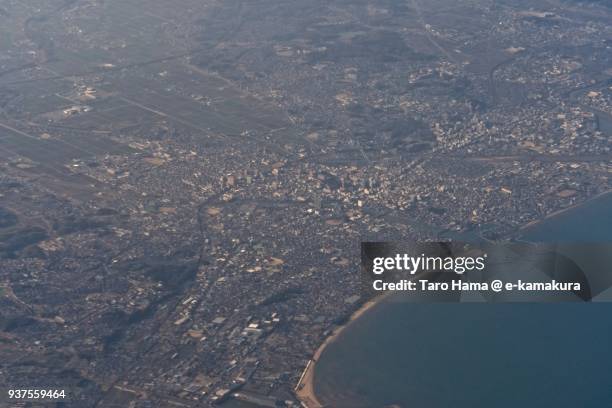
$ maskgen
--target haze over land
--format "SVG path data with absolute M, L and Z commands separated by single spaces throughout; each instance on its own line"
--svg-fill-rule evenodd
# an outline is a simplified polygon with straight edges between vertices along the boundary
M 358 274 L 358 242 L 364 240 L 435 238 L 439 234 L 476 231 L 490 238 L 512 235 L 521 226 L 610 190 L 612 113 L 611 11 L 606 2 L 397 0 L 285 1 L 105 0 L 0 0 L 0 384 L 69 388 L 73 398 L 66 406 L 204 406 L 236 389 L 267 401 L 280 400 L 298 404 L 293 390 L 304 367 L 331 328 L 344 321 L 363 301 Z

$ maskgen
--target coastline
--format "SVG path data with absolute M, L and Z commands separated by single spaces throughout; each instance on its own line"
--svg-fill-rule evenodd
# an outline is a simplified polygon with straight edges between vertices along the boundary
M 306 366 L 295 388 L 295 394 L 305 408 L 324 408 L 324 405 L 317 399 L 314 387 L 314 371 L 318 360 L 327 346 L 334 342 L 349 325 L 392 293 L 385 292 L 366 302 L 354 312 L 346 323 L 337 327 L 330 335 L 326 337 L 322 344 L 318 347 L 313 356 Z
M 610 194 L 612 194 L 612 190 L 607 190 L 591 197 L 586 200 L 579 203 L 574 204 L 568 207 L 558 210 L 543 217 L 543 218 L 531 221 L 524 225 L 518 228 L 518 232 L 522 232 L 528 229 L 536 226 L 550 219 L 561 215 L 574 209 L 587 204 L 604 196 Z
M 349 319 L 346 323 L 335 328 L 330 335 L 326 337 L 306 366 L 294 390 L 295 394 L 302 404 L 303 408 L 323 408 L 325 407 L 317 397 L 314 388 L 314 373 L 316 368 L 316 364 L 327 346 L 336 341 L 341 334 L 349 325 L 387 297 L 393 292 L 383 292 L 360 306 L 356 311 L 352 313 Z M 547 215 L 540 219 L 534 220 L 518 228 L 518 232 L 522 233 L 550 219 L 560 216 L 577 208 L 588 204 L 607 195 L 612 195 L 612 190 L 606 190 L 591 197 L 586 200 L 556 211 Z

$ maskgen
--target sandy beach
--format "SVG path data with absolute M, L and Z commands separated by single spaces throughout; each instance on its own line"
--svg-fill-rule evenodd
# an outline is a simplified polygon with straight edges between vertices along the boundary
M 391 293 L 387 292 L 365 303 L 357 310 L 353 313 L 347 323 L 336 328 L 324 341 L 318 348 L 307 365 L 295 389 L 298 397 L 305 407 L 310 408 L 322 408 L 325 406 L 317 399 L 314 388 L 314 375 L 316 363 L 327 346 L 336 340 L 339 336 L 349 325 L 382 300 Z
M 317 398 L 314 387 L 314 376 L 316 364 L 326 347 L 337 339 L 340 335 L 349 325 L 391 293 L 386 292 L 365 303 L 351 315 L 350 319 L 343 325 L 337 327 L 323 342 L 318 348 L 305 368 L 295 389 L 296 395 L 306 408 L 323 408 L 324 406 Z M 519 228 L 519 231 L 523 231 L 541 223 L 549 219 L 560 215 L 575 208 L 583 205 L 607 194 L 612 193 L 612 191 L 606 191 L 592 197 L 585 201 L 557 211 L 546 216 L 541 219 L 530 222 Z
M 581 206 L 589 203 L 608 194 L 612 194 L 612 190 L 607 190 L 589 198 L 585 201 L 577 203 L 565 208 L 556 211 L 547 215 L 540 219 L 534 220 L 520 227 L 518 231 L 523 231 L 536 226 L 541 223 L 550 219 L 556 217 L 565 213 Z

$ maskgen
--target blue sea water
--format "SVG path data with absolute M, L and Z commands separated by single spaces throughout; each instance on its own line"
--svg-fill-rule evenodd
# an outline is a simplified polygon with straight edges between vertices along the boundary
M 398 301 L 392 297 L 368 311 L 344 330 L 338 339 L 325 349 L 315 368 L 315 390 L 320 400 L 330 407 L 493 408 L 569 408 L 612 407 L 612 303 L 503 304 L 457 303 L 420 304 Z M 605 195 L 593 201 L 552 218 L 523 232 L 523 239 L 535 241 L 612 242 L 612 195 Z

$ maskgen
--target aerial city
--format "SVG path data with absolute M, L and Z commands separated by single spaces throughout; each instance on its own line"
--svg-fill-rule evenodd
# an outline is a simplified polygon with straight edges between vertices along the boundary
M 600 223 L 610 222 L 612 179 L 612 5 L 609 1 L 541 0 L 121 0 L 0 0 L 0 393 L 0 407 L 382 407 L 432 408 L 446 405 L 408 405 L 399 397 L 384 404 L 357 402 L 357 396 L 321 382 L 315 366 L 324 348 L 376 303 L 362 289 L 359 271 L 361 241 L 468 239 L 513 239 L 538 223 L 597 200 L 607 200 Z M 7 389 L 64 390 L 65 398 L 9 400 Z

